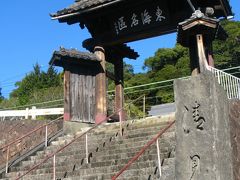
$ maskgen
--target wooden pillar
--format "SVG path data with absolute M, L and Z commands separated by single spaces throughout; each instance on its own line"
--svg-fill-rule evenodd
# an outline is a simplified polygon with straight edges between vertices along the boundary
M 107 101 L 106 96 L 107 98 L 106 83 L 106 67 L 105 52 L 104 48 L 100 46 L 96 46 L 94 49 L 94 52 L 97 57 L 101 60 L 100 67 L 101 68 L 99 73 L 96 76 L 96 99 L 95 118 L 95 123 L 99 123 L 106 119 L 107 115 Z
M 197 34 L 196 36 L 192 36 L 190 42 L 189 50 L 190 54 L 190 65 L 192 73 L 192 76 L 194 76 L 205 70 L 208 65 L 208 59 L 206 58 L 209 58 L 209 54 L 205 51 L 206 47 L 204 43 L 203 35 L 201 34 Z
M 198 56 L 199 66 L 200 72 L 201 72 L 205 71 L 208 65 L 208 64 L 205 51 L 203 36 L 202 34 L 197 34 L 196 36 L 197 44 L 197 48 Z
M 70 110 L 71 112 L 70 103 L 71 105 L 70 100 L 70 72 L 67 70 L 65 70 L 64 73 L 64 121 L 70 121 L 71 119 L 71 115 L 69 114 L 71 114 Z
M 115 112 L 120 112 L 122 116 L 122 120 L 125 120 L 124 115 L 124 109 L 123 111 L 124 103 L 124 87 L 123 70 L 123 60 L 124 59 L 120 58 L 116 60 L 114 65 L 115 79 Z
M 214 63 L 213 52 L 212 42 L 210 42 L 206 44 L 207 50 L 207 54 L 206 52 L 208 61 L 209 66 L 214 67 Z
M 195 76 L 200 73 L 199 66 L 198 56 L 197 49 L 197 44 L 196 39 L 195 37 L 191 37 L 190 39 L 189 46 L 190 61 L 191 75 L 194 76 Z

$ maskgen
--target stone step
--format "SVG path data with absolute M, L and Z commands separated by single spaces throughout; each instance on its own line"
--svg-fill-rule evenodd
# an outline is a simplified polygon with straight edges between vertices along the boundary
M 57 178 L 69 177 L 64 179 L 87 179 L 91 180 L 98 179 L 109 179 L 121 169 L 135 154 L 141 150 L 144 145 L 150 140 L 168 124 L 169 117 L 165 117 L 163 118 L 152 118 L 143 120 L 127 121 L 123 123 L 123 136 L 120 135 L 119 123 L 107 124 L 102 125 L 88 134 L 88 150 L 91 155 L 90 162 L 89 164 L 86 163 L 85 144 L 85 137 L 79 138 L 70 146 L 65 149 L 56 155 L 56 174 Z M 138 179 L 148 179 L 159 178 L 157 172 L 157 154 L 156 145 L 153 144 L 150 149 L 147 150 L 122 176 L 122 178 L 131 180 Z M 66 135 L 58 138 L 58 140 L 53 142 L 43 151 L 38 152 L 35 156 L 31 156 L 28 160 L 23 162 L 18 166 L 10 169 L 12 172 L 7 174 L 5 179 L 15 179 L 18 173 L 23 173 L 29 168 L 42 161 L 44 157 L 50 153 L 54 152 L 68 143 L 84 132 L 80 132 L 75 135 Z M 174 174 L 174 158 L 175 141 L 174 126 L 160 138 L 160 145 L 162 161 L 162 180 L 169 178 L 172 180 L 172 174 Z M 52 179 L 52 160 L 49 160 L 44 164 L 23 179 L 40 179 L 38 180 Z
M 148 137 L 149 136 L 145 137 L 135 138 L 135 139 L 130 141 L 130 140 L 123 138 L 125 139 L 119 139 L 113 142 L 113 141 L 106 143 L 106 141 L 102 142 L 104 143 L 89 144 L 88 146 L 89 152 L 93 152 L 97 150 L 103 149 L 106 147 L 110 148 L 108 149 L 113 149 L 126 147 L 143 146 L 145 145 L 147 141 L 151 140 L 152 136 Z M 77 143 L 72 145 L 70 146 L 72 147 L 68 147 L 62 151 L 58 153 L 59 156 L 63 155 L 66 153 L 74 153 L 75 155 L 75 152 L 81 153 L 85 153 L 85 143 L 83 146 Z M 175 137 L 175 135 L 173 134 L 168 134 L 168 137 L 166 136 L 162 138 L 158 139 L 160 140 L 160 147 L 163 147 L 168 145 L 171 140 L 172 142 Z M 55 152 L 59 148 L 53 149 L 54 148 L 49 148 L 44 151 L 41 151 L 37 153 L 37 156 L 43 158 L 41 157 L 43 157 L 47 154 Z M 36 156 L 34 156 L 30 158 L 33 159 L 36 157 Z
M 142 131 L 134 133 L 132 133 L 126 132 L 123 137 L 124 139 L 129 138 L 129 139 L 138 137 L 144 135 L 146 136 L 151 135 L 155 133 L 156 134 L 161 130 L 156 127 L 153 128 L 155 129 L 147 129 L 143 132 L 145 132 L 145 134 L 142 134 Z M 72 140 L 73 140 L 73 137 L 62 137 L 61 140 L 53 142 L 52 143 L 50 147 L 46 149 L 54 149 L 59 148 L 68 143 Z M 96 142 L 100 139 L 105 139 L 105 141 L 109 140 L 109 139 L 113 140 L 112 139 L 116 138 L 117 134 L 119 138 L 119 134 L 118 131 L 115 135 L 109 136 L 105 134 L 103 138 L 103 136 L 101 137 L 98 136 L 94 138 L 92 138 L 88 136 L 89 142 Z M 85 144 L 85 137 L 83 137 L 81 138 L 75 142 L 73 143 L 80 143 Z
M 132 144 L 130 144 L 124 145 L 123 143 L 123 147 L 129 147 L 124 150 L 125 149 L 121 150 L 121 146 L 119 146 L 117 145 L 119 144 L 115 145 L 108 149 L 112 149 L 110 150 L 104 151 L 105 154 L 118 153 L 122 151 L 128 152 L 129 150 L 128 148 L 131 147 Z M 31 161 L 29 162 L 23 162 L 23 165 L 32 165 L 34 163 L 40 162 L 38 161 Z M 36 159 L 35 160 L 40 158 L 41 159 L 45 156 L 33 156 L 32 159 Z M 80 157 L 78 158 L 85 158 L 85 153 Z M 68 157 L 72 152 L 73 153 L 75 153 L 73 154 L 77 153 L 73 151 L 71 152 L 70 153 L 70 154 L 66 154 Z M 136 148 L 134 152 L 135 152 L 139 149 L 142 149 L 141 148 L 140 146 L 137 150 Z M 142 142 L 142 146 L 146 144 L 146 142 Z M 160 147 L 163 147 L 165 146 L 162 146 L 160 143 Z M 115 153 L 113 149 L 116 149 L 116 150 L 116 151 Z M 132 151 L 133 151 L 133 149 L 129 149 Z M 133 147 L 135 146 L 133 143 Z M 64 156 L 64 152 L 62 155 Z M 172 133 L 171 137 L 173 135 Z M 117 149 L 116 148 L 119 148 Z
M 91 167 L 86 167 L 83 169 L 77 170 L 79 169 L 75 169 L 75 171 L 71 173 L 68 173 L 67 175 L 70 176 L 82 175 L 82 176 L 90 174 L 100 173 L 115 172 L 119 171 L 126 163 L 122 164 L 119 162 L 120 164 L 115 165 L 111 165 L 109 168 L 109 164 L 107 165 L 102 164 L 99 168 L 98 166 L 93 168 Z M 137 162 L 131 165 L 131 169 L 129 170 L 143 169 L 148 168 L 146 167 L 155 168 L 157 165 L 157 161 L 155 160 L 149 160 L 147 161 L 141 162 Z M 52 174 L 52 169 L 48 168 L 46 169 L 39 169 L 34 172 L 34 171 L 30 174 Z M 66 175 L 66 173 L 66 171 L 69 169 L 57 169 L 56 167 L 56 172 L 58 175 L 58 177 L 65 177 L 62 175 Z M 15 172 L 7 174 L 7 176 L 8 178 L 13 177 L 15 177 L 20 174 L 22 174 L 26 171 L 22 171 L 17 173 Z M 169 161 L 168 165 L 172 161 Z
M 133 134 L 141 134 L 142 132 L 146 132 L 150 133 L 154 131 L 155 132 L 157 132 L 162 131 L 160 130 L 164 128 L 168 125 L 156 125 L 152 127 L 146 127 L 139 129 L 135 129 L 131 130 L 127 128 L 124 128 L 123 126 L 122 130 L 123 134 L 131 136 Z M 92 136 L 93 138 L 96 137 L 100 137 L 98 136 L 104 137 L 108 137 L 112 135 L 112 134 L 116 134 L 121 132 L 120 128 L 117 129 L 113 131 L 107 131 L 106 129 L 106 132 L 96 133 L 90 133 L 89 135 L 90 139 Z M 168 130 L 170 131 L 174 131 L 174 127 L 172 127 L 172 128 Z
M 94 161 L 104 159 L 108 159 L 111 157 L 113 157 L 119 155 L 122 157 L 131 157 L 133 156 L 142 149 L 142 146 L 138 147 L 129 148 L 121 149 L 111 149 L 101 152 L 94 154 L 92 154 L 93 158 L 89 159 L 94 162 Z M 84 154 L 75 154 L 71 155 L 61 156 L 56 156 L 57 160 L 58 163 L 62 162 L 64 163 L 68 160 L 74 160 L 79 159 L 77 160 L 82 161 L 82 159 L 85 159 L 86 155 Z M 28 168 L 32 166 L 32 164 L 36 164 L 42 161 L 42 159 L 37 159 L 35 160 L 23 161 L 22 164 L 23 167 Z M 167 157 L 169 153 L 170 153 L 172 149 L 166 148 L 161 150 L 162 157 Z M 152 148 L 146 151 L 146 153 L 156 153 L 156 148 L 153 146 Z M 51 161 L 49 161 L 50 167 L 51 165 Z
M 135 139 L 134 139 L 132 143 L 130 140 L 123 139 L 116 141 L 118 142 L 113 142 L 102 144 L 97 144 L 89 145 L 88 150 L 89 148 L 89 152 L 93 152 L 97 150 L 97 149 L 99 150 L 105 148 L 105 146 L 109 148 L 110 149 L 114 149 L 118 148 L 120 149 L 124 147 L 145 146 L 143 145 L 145 145 L 147 141 L 149 141 L 152 137 L 143 137 Z M 65 155 L 65 153 L 76 154 L 75 152 L 81 153 L 85 153 L 85 146 L 77 145 L 70 145 L 74 147 L 73 148 L 69 147 L 62 151 L 63 152 L 58 153 L 59 156 Z M 171 143 L 166 142 L 168 141 L 175 141 L 171 139 L 174 139 L 175 137 L 174 133 L 172 133 L 162 138 L 160 138 L 160 147 L 164 147 Z M 56 151 L 56 150 L 51 148 L 44 151 L 40 151 L 42 152 L 37 153 L 37 156 L 32 156 L 31 159 L 41 158 L 45 157 L 46 154 L 52 153 Z M 128 142 L 124 144 L 125 141 L 127 141 Z
M 120 159 L 121 160 L 116 160 L 112 159 L 114 160 L 113 162 L 109 161 L 94 163 L 88 165 L 82 166 L 81 166 L 80 162 L 79 164 L 75 164 L 75 166 L 66 166 L 66 163 L 63 162 L 62 165 L 62 167 L 56 167 L 56 171 L 59 172 L 65 171 L 66 172 L 70 172 L 74 169 L 73 168 L 76 170 L 80 170 L 81 172 L 81 169 L 92 168 L 98 167 L 100 164 L 103 168 L 105 166 L 109 166 L 109 164 L 114 165 L 121 164 L 125 164 L 131 159 L 124 159 L 126 160 Z M 138 161 L 139 162 L 145 162 L 151 160 L 156 160 L 157 155 L 156 154 L 152 154 L 148 155 L 148 154 L 146 155 L 141 157 Z M 40 174 L 44 172 L 47 173 L 51 172 L 52 164 L 51 162 L 47 168 L 44 164 L 44 168 L 38 169 L 38 173 L 40 173 Z M 170 159 L 163 159 L 162 162 L 164 166 L 169 164 L 169 162 L 171 163 Z M 72 164 L 76 163 L 75 161 L 71 161 Z M 163 157 L 163 156 L 164 155 L 160 156 Z
M 84 176 L 106 173 L 106 174 L 120 171 L 120 169 L 126 164 L 122 164 L 118 165 L 114 165 L 103 167 L 98 167 L 86 169 L 77 170 L 73 172 L 68 174 L 68 177 L 80 176 Z M 128 171 L 134 171 L 139 173 L 139 171 L 145 171 L 151 169 L 151 171 L 147 171 L 147 174 L 150 174 L 153 170 L 156 165 L 156 162 L 154 161 L 148 161 L 144 162 L 138 162 L 131 165 L 131 169 Z
M 122 173 L 124 174 L 120 175 L 118 179 L 122 179 L 122 178 L 131 180 L 135 180 L 144 179 L 144 180 L 149 179 L 159 179 L 159 173 L 157 165 L 155 163 L 155 166 L 151 167 L 147 167 L 145 166 L 144 168 L 130 169 L 132 168 L 130 165 L 129 169 Z M 94 175 L 88 174 L 90 175 L 79 175 L 75 174 L 72 176 L 63 179 L 65 180 L 69 180 L 84 179 L 88 180 L 88 179 L 92 180 L 97 179 L 101 179 L 105 180 L 106 179 L 110 179 L 120 171 L 115 171 L 117 172 L 105 173 L 94 173 Z M 166 172 L 174 166 L 174 164 L 170 164 L 166 166 L 164 166 L 161 168 L 162 172 L 161 180 L 174 180 L 174 171 L 171 176 L 167 175 L 170 173 L 168 172 Z M 173 163 L 173 161 L 170 162 Z
M 114 150 L 116 151 L 111 150 L 111 152 L 102 152 L 91 155 L 93 156 L 90 159 L 91 162 L 100 162 L 100 161 L 113 159 L 117 157 L 121 158 L 126 157 L 129 159 L 139 152 L 142 147 L 137 147 L 130 149 L 123 149 L 122 151 L 118 149 Z M 56 156 L 57 164 L 58 165 L 63 165 L 67 162 L 70 161 L 71 163 L 75 162 L 76 163 L 82 164 L 86 162 L 86 157 L 85 153 L 84 155 L 73 154 L 75 155 L 63 156 L 60 157 Z M 12 171 L 16 171 L 25 169 L 29 169 L 33 164 L 36 164 L 42 161 L 42 159 L 37 159 L 39 160 L 26 161 L 22 162 L 22 166 L 12 168 Z M 168 158 L 174 156 L 174 152 L 172 150 L 174 149 L 169 149 L 165 147 L 165 149 L 161 151 L 161 157 L 164 158 Z M 144 153 L 149 155 L 152 154 L 157 154 L 155 146 L 152 146 L 152 148 L 147 150 L 147 151 Z M 44 164 L 44 167 L 51 167 L 52 165 L 52 160 L 50 160 Z
M 53 173 L 49 174 L 51 173 L 47 174 L 43 174 L 31 175 L 27 175 L 20 179 L 23 180 L 52 180 L 53 178 Z M 23 173 L 21 172 L 17 173 L 14 176 L 3 178 L 3 180 L 16 180 L 16 179 L 18 176 L 19 175 Z M 64 172 L 59 172 L 61 173 L 56 173 L 56 177 L 62 177 L 64 176 Z
M 136 151 L 141 149 L 146 143 L 147 142 L 142 142 L 142 144 L 138 143 L 138 146 L 121 146 L 112 146 L 111 148 L 103 150 L 104 149 L 99 149 L 97 152 L 96 150 L 94 151 L 89 150 L 88 152 L 90 152 L 87 154 L 93 154 L 98 156 L 101 155 L 105 155 L 107 156 L 122 152 L 122 153 L 131 151 L 132 152 L 136 152 Z M 85 158 L 86 156 L 85 149 L 84 151 L 78 150 L 72 150 L 74 151 L 65 152 L 60 154 L 60 153 L 56 155 L 58 158 L 58 159 L 63 157 L 78 156 L 80 157 L 81 156 Z M 160 150 L 163 154 L 163 152 L 167 152 L 172 151 L 172 149 L 175 147 L 168 147 L 163 143 L 161 143 L 160 146 Z M 43 155 L 39 156 L 33 156 L 27 161 L 36 161 L 40 159 L 42 159 L 47 156 L 46 155 Z
M 144 167 L 144 163 L 149 163 L 148 165 L 151 167 L 153 164 L 153 166 L 157 166 L 158 165 L 157 156 L 158 155 L 154 154 L 149 157 L 145 156 L 141 157 L 129 167 L 132 167 L 129 169 L 134 169 L 135 165 L 139 166 L 139 164 L 143 165 L 143 169 L 146 165 Z M 75 171 L 81 171 L 85 169 L 87 169 L 104 168 L 110 165 L 107 162 L 102 164 L 101 163 L 103 162 L 99 162 L 97 166 L 94 166 L 97 164 L 89 164 L 85 167 L 81 168 L 75 168 Z M 119 170 L 127 164 L 130 160 L 131 159 L 121 159 L 118 161 L 113 162 L 115 163 L 108 162 L 111 163 L 111 166 L 121 166 Z M 172 165 L 174 160 L 174 158 L 168 158 L 170 159 L 165 159 L 161 161 L 162 163 L 162 167 Z M 152 162 L 152 165 L 151 164 Z
M 168 124 L 168 122 L 158 122 L 154 124 L 144 125 L 138 126 L 134 124 L 128 123 L 121 126 L 126 130 L 131 131 L 142 131 L 144 129 L 150 129 L 156 127 L 166 127 Z M 94 130 L 91 134 L 95 136 L 96 135 L 104 134 L 107 133 L 105 132 L 110 133 L 120 130 L 120 126 L 118 125 L 113 128 L 113 127 L 110 128 L 106 126 L 106 127 L 98 129 L 98 128 Z
M 130 126 L 135 126 L 135 128 L 139 128 L 144 127 L 153 126 L 160 123 L 165 124 L 174 119 L 174 116 L 170 115 L 172 116 L 153 117 L 149 117 L 144 119 L 136 119 L 124 121 L 122 123 L 123 126 L 127 125 Z M 106 123 L 98 127 L 99 131 L 101 131 L 106 129 L 110 130 L 111 129 L 115 129 L 113 128 L 119 127 L 119 122 L 115 122 L 117 123 Z
M 54 141 L 53 141 L 48 145 L 52 145 L 53 142 L 56 142 L 66 140 L 70 140 L 74 139 L 75 136 L 73 135 L 66 134 L 64 135 L 63 133 L 63 135 L 59 137 Z
M 92 139 L 88 137 L 89 142 L 99 142 L 99 138 L 101 141 L 101 139 L 108 140 L 111 138 L 115 138 L 117 137 L 121 139 L 126 139 L 130 140 L 134 138 L 149 136 L 151 136 L 155 135 L 159 132 L 161 131 L 159 130 L 152 130 L 150 131 L 145 131 L 143 134 L 142 132 L 136 133 L 130 135 L 128 134 L 124 134 L 122 137 L 119 133 L 113 134 L 110 136 L 106 136 L 102 137 L 98 136 L 97 138 Z M 168 132 L 164 133 L 163 137 L 174 134 L 174 132 L 172 131 Z M 85 136 L 83 139 L 79 140 L 73 143 L 84 143 L 85 145 Z M 134 141 L 136 140 L 131 140 Z
M 149 128 L 144 128 L 141 130 L 130 130 L 132 131 L 125 129 L 125 131 L 123 133 L 124 136 L 129 138 L 133 138 L 138 136 L 142 134 L 142 132 L 146 133 L 147 134 L 155 134 L 165 127 L 166 126 L 157 126 Z M 88 134 L 88 139 L 92 141 L 96 141 L 100 139 L 107 138 L 109 138 L 113 136 L 119 136 L 120 134 L 120 130 L 119 129 L 113 132 L 108 132 L 110 131 L 103 132 L 99 134 L 99 133 L 94 135 L 90 134 Z M 72 138 L 74 137 L 61 137 L 59 141 L 55 141 L 50 145 L 58 145 L 58 142 L 61 145 L 65 143 L 69 142 L 74 139 Z M 85 136 L 83 136 L 83 137 L 77 140 L 77 142 L 85 142 Z M 168 131 L 172 131 L 174 130 L 170 130 Z

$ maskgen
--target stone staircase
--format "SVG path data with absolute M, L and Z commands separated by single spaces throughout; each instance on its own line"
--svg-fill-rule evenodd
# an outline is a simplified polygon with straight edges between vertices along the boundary
M 105 124 L 88 133 L 88 159 L 89 163 L 87 163 L 85 143 L 86 145 L 86 140 L 85 136 L 75 142 L 56 155 L 56 179 L 77 180 L 90 180 L 111 179 L 135 154 L 141 150 L 143 146 L 155 136 L 162 129 L 167 126 L 169 120 L 168 116 L 160 118 L 154 117 L 143 120 L 127 121 L 123 123 L 122 130 L 122 136 L 120 132 L 119 123 Z M 131 180 L 140 179 L 159 179 L 159 175 L 156 144 L 153 144 L 149 149 L 118 178 Z M 22 174 L 41 161 L 49 154 L 54 152 L 68 143 L 82 132 L 74 135 L 66 135 L 51 143 L 45 150 L 37 152 L 35 155 L 22 162 L 17 166 L 11 168 L 9 173 L 4 175 L 3 179 L 16 179 L 18 175 Z M 174 160 L 175 138 L 174 127 L 172 127 L 159 139 L 162 164 L 162 175 L 161 180 L 174 180 Z M 31 172 L 22 179 L 27 180 L 44 180 L 53 179 L 53 158 L 50 159 L 35 170 Z M 170 118 L 173 120 L 174 116 Z

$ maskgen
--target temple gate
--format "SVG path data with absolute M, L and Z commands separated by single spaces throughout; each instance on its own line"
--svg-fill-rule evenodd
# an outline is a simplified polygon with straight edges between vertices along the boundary
M 144 0 L 140 2 L 136 0 L 129 1 L 121 0 L 93 0 L 85 1 L 77 0 L 74 4 L 69 7 L 59 11 L 51 15 L 53 19 L 57 20 L 61 23 L 73 24 L 78 23 L 81 28 L 87 28 L 93 38 L 83 42 L 83 47 L 96 55 L 101 61 L 100 65 L 101 65 L 102 72 L 96 75 L 96 101 L 95 122 L 99 122 L 107 117 L 106 85 L 106 78 L 107 73 L 105 67 L 105 62 L 108 61 L 114 64 L 115 74 L 114 76 L 116 85 L 115 94 L 115 110 L 120 110 L 123 106 L 124 99 L 123 94 L 123 71 L 122 60 L 126 57 L 135 59 L 139 56 L 132 49 L 120 48 L 125 47 L 124 43 L 175 32 L 177 29 L 179 23 L 184 21 L 193 15 L 191 13 L 202 14 L 212 20 L 216 18 L 233 16 L 232 15 L 231 9 L 227 0 L 211 0 L 207 1 L 199 0 L 177 0 L 179 1 L 171 0 L 158 1 L 150 0 Z M 191 64 L 193 71 L 196 74 L 199 64 L 196 58 L 198 52 L 196 40 L 193 40 L 189 46 L 192 61 Z M 201 55 L 206 55 L 210 65 L 213 65 L 213 61 L 211 47 L 211 43 L 207 43 L 209 37 L 204 37 L 204 43 L 208 45 L 204 48 L 204 52 L 207 48 L 207 56 L 205 52 Z M 184 34 L 182 39 L 181 36 L 179 42 L 185 41 Z M 213 29 L 217 30 L 218 25 Z M 182 24 L 179 25 L 181 31 Z
M 190 64 L 193 77 L 186 81 L 175 81 L 175 95 L 177 107 L 176 118 L 176 137 L 177 141 L 176 150 L 176 175 L 175 179 L 181 180 L 192 179 L 202 179 L 206 180 L 219 179 L 224 180 L 226 179 L 233 180 L 233 170 L 231 154 L 233 153 L 231 149 L 227 99 L 224 92 L 207 70 L 209 66 L 214 66 L 212 47 L 212 42 L 215 38 L 226 39 L 227 35 L 219 23 L 219 18 L 227 18 L 232 16 L 232 12 L 227 0 L 165 0 L 161 1 L 149 0 L 87 0 L 89 1 L 76 0 L 74 4 L 69 7 L 52 14 L 52 19 L 56 19 L 61 23 L 74 24 L 78 22 L 81 28 L 87 28 L 93 38 L 85 40 L 82 44 L 89 52 L 89 57 L 94 55 L 97 65 L 89 71 L 95 72 L 93 79 L 95 79 L 95 91 L 95 106 L 91 108 L 91 118 L 88 122 L 100 123 L 106 120 L 107 114 L 107 88 L 106 77 L 113 79 L 116 85 L 115 92 L 115 113 L 123 117 L 124 94 L 123 69 L 123 58 L 137 59 L 138 54 L 124 43 L 157 36 L 178 31 L 178 43 L 189 48 L 190 56 Z M 82 118 L 81 122 L 85 122 L 81 106 L 74 106 L 74 103 L 78 105 L 80 101 L 74 93 L 84 91 L 79 85 L 84 86 L 88 80 L 78 80 L 80 74 L 83 72 L 84 79 L 87 75 L 86 71 L 79 66 L 75 68 L 69 66 L 59 65 L 65 68 L 65 114 L 66 120 L 74 121 L 76 115 L 76 118 Z M 109 73 L 106 69 L 106 60 L 114 65 L 114 74 Z M 84 94 L 81 99 L 88 99 L 89 95 Z M 58 65 L 58 60 L 53 57 L 54 64 Z M 67 89 L 76 88 L 75 92 Z M 73 104 L 69 103 L 77 99 Z M 223 155 L 220 149 L 224 149 Z M 66 61 L 62 61 L 64 65 Z M 67 92 L 71 92 L 70 96 Z M 204 139 L 204 143 L 200 142 Z M 69 77 L 74 80 L 69 80 Z M 68 81 L 72 83 L 66 83 Z

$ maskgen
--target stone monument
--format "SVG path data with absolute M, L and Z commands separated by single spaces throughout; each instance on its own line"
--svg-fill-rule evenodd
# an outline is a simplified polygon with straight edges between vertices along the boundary
M 176 80 L 174 84 L 175 94 L 175 100 L 177 109 L 176 114 L 176 162 L 175 166 L 176 170 L 175 179 L 178 180 L 233 180 L 232 151 L 230 138 L 229 115 L 229 108 L 227 96 L 225 92 L 212 75 L 206 71 L 196 76 L 194 76 L 186 80 Z

